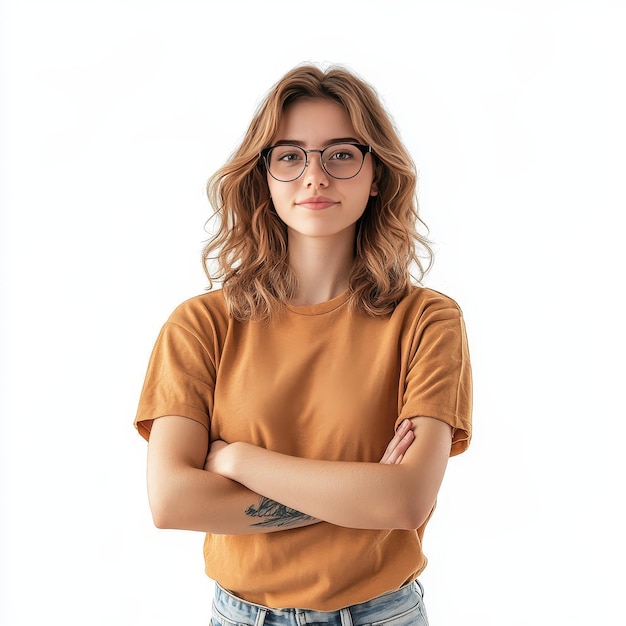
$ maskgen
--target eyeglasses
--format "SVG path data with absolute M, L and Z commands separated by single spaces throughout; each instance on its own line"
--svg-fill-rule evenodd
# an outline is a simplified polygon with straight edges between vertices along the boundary
M 372 153 L 372 147 L 362 144 L 342 143 L 328 145 L 324 150 L 307 150 L 295 145 L 278 145 L 265 148 L 260 153 L 269 174 L 275 179 L 282 182 L 291 182 L 302 176 L 308 164 L 308 154 L 313 153 L 319 153 L 322 167 L 327 174 L 333 178 L 343 180 L 353 178 L 358 175 L 362 168 L 366 153 Z

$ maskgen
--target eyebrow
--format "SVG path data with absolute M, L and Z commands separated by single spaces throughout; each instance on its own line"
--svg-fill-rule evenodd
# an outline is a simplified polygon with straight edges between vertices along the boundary
M 355 143 L 359 144 L 363 142 L 353 137 L 342 137 L 340 138 L 334 138 L 327 141 L 322 145 L 326 146 L 338 143 Z M 304 147 L 307 143 L 305 142 L 293 139 L 286 139 L 277 141 L 272 145 L 295 145 L 300 147 Z

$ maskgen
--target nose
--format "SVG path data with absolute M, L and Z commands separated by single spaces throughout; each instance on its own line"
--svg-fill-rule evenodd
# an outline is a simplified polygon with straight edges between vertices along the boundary
M 329 183 L 329 179 L 327 174 L 322 166 L 321 157 L 321 153 L 317 151 L 310 151 L 307 155 L 307 164 L 303 176 L 303 182 L 306 187 L 327 187 Z

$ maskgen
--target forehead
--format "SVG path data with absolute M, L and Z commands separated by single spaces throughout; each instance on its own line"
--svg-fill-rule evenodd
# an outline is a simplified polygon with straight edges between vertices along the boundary
M 302 144 L 306 147 L 313 147 L 339 139 L 346 139 L 351 138 L 359 141 L 347 111 L 342 105 L 334 101 L 325 99 L 307 99 L 294 102 L 285 107 L 274 141 L 292 141 Z

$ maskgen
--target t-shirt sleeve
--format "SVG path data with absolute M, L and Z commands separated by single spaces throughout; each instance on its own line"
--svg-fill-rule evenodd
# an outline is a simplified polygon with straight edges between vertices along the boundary
M 449 424 L 453 430 L 451 457 L 466 451 L 471 439 L 472 399 L 472 375 L 464 320 L 460 308 L 447 306 L 445 310 L 426 310 L 415 330 L 409 360 L 406 368 L 405 387 L 400 413 L 396 426 L 405 418 L 424 416 L 439 419 Z
M 208 428 L 213 406 L 215 375 L 215 364 L 206 345 L 193 331 L 180 324 L 169 321 L 162 328 L 151 354 L 134 424 L 141 435 L 148 441 L 153 419 L 168 415 L 179 415 L 196 421 Z

